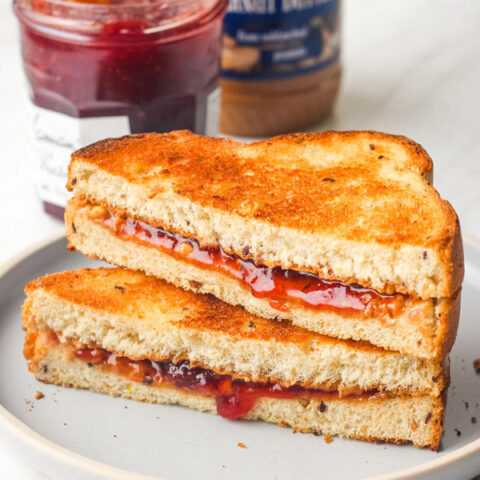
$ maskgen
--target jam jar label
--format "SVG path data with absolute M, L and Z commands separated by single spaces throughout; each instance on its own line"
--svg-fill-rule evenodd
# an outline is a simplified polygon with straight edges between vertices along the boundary
M 37 106 L 30 102 L 28 110 L 32 128 L 31 129 L 32 153 L 35 170 L 35 177 L 40 197 L 45 202 L 64 207 L 70 195 L 65 186 L 67 182 L 67 172 L 71 154 L 77 149 L 104 138 L 122 136 L 130 133 L 129 120 L 127 116 L 118 116 L 79 118 L 73 117 Z
M 340 23 L 339 0 L 230 0 L 224 24 L 222 62 L 222 74 L 224 78 L 237 79 L 261 79 L 282 78 L 315 71 L 324 68 L 338 59 L 340 51 Z

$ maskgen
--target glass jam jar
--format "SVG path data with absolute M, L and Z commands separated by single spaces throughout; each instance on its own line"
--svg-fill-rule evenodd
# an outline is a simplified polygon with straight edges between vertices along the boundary
M 220 61 L 222 21 L 228 0 L 14 0 L 14 9 L 20 23 L 23 62 L 30 90 L 31 129 L 37 186 L 46 211 L 61 218 L 68 195 L 65 188 L 68 163 L 72 151 L 102 138 L 151 131 L 162 132 L 178 129 L 189 129 L 199 134 L 216 135 L 218 126 Z

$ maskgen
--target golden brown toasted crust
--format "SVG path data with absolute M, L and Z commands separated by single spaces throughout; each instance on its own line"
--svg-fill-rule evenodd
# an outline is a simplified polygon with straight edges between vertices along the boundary
M 177 167 L 179 163 L 191 173 L 197 173 L 208 180 L 224 180 L 239 179 L 238 174 L 249 168 L 259 175 L 254 178 L 262 183 L 269 179 L 261 179 L 269 173 L 256 167 L 256 163 L 247 159 L 239 164 L 237 150 L 245 147 L 251 150 L 259 150 L 255 155 L 259 160 L 266 155 L 274 159 L 275 155 L 288 156 L 288 148 L 292 146 L 297 147 L 305 143 L 316 144 L 336 150 L 339 142 L 357 141 L 359 137 L 368 137 L 374 147 L 366 159 L 365 165 L 373 161 L 378 164 L 388 161 L 385 157 L 377 158 L 385 153 L 375 142 L 386 142 L 399 145 L 407 152 L 408 158 L 403 168 L 413 169 L 422 176 L 431 174 L 433 167 L 432 160 L 422 146 L 404 136 L 388 134 L 375 131 L 329 131 L 310 133 L 296 133 L 276 136 L 271 139 L 245 144 L 230 139 L 207 137 L 196 135 L 186 130 L 161 134 L 151 133 L 128 135 L 117 138 L 108 138 L 97 142 L 78 150 L 72 154 L 72 160 L 90 161 L 115 174 L 123 176 L 131 181 L 147 180 L 151 173 L 152 168 L 165 165 L 176 167 L 176 172 L 186 177 Z M 170 170 L 154 172 L 158 174 L 170 175 L 174 173 Z M 306 167 L 310 163 L 304 159 L 299 166 Z M 73 186 L 70 179 L 67 188 L 71 191 Z M 217 174 L 216 178 L 211 178 L 212 173 Z M 195 179 L 196 175 L 191 175 L 189 179 Z
M 402 185 L 396 185 L 379 178 L 378 169 L 388 160 L 382 156 L 383 149 L 376 144 L 375 150 L 364 152 L 366 161 L 349 165 L 344 161 L 339 166 L 323 168 L 309 163 L 308 159 L 294 158 L 296 169 L 279 161 L 280 155 L 287 156 L 290 147 L 297 147 L 307 142 L 311 145 L 320 144 L 325 148 L 338 149 L 337 143 L 355 142 L 358 135 L 368 135 L 372 142 L 383 140 L 400 145 L 408 151 L 408 163 L 402 168 L 415 170 L 417 174 L 424 175 L 432 169 L 431 159 L 419 145 L 403 137 L 373 132 L 328 132 L 284 135 L 246 146 L 227 139 L 200 137 L 184 131 L 167 134 L 144 134 L 104 140 L 79 150 L 72 155 L 72 160 L 90 161 L 106 171 L 123 177 L 130 182 L 147 183 L 153 179 L 164 178 L 170 182 L 177 193 L 199 203 L 226 211 L 231 211 L 279 225 L 312 231 L 320 231 L 341 229 L 346 236 L 355 239 L 365 232 L 363 228 L 346 228 L 345 221 L 352 214 L 363 217 L 362 212 L 355 210 L 362 196 L 373 200 L 399 193 L 394 199 L 406 202 L 396 213 L 381 202 L 374 211 L 367 212 L 371 215 L 368 236 L 378 242 L 403 242 L 428 246 L 454 236 L 456 215 L 448 203 L 442 200 L 431 186 L 425 190 L 443 211 L 445 218 L 431 217 L 432 200 L 425 195 L 426 203 L 408 202 L 409 191 Z M 242 211 L 237 206 L 245 200 L 255 204 Z M 239 156 L 241 149 L 247 149 L 250 156 Z M 443 224 L 438 235 L 434 236 L 430 232 L 439 230 L 438 221 Z M 269 170 L 265 167 L 269 159 L 275 162 Z M 347 191 L 348 197 L 338 201 Z M 71 178 L 68 187 L 72 189 Z
M 86 162 L 148 190 L 150 199 L 169 191 L 200 206 L 272 225 L 366 243 L 371 242 L 396 248 L 401 245 L 420 246 L 437 252 L 445 266 L 442 276 L 441 296 L 451 295 L 459 288 L 463 275 L 463 267 L 460 232 L 457 216 L 448 202 L 442 200 L 434 188 L 420 178 L 431 178 L 432 161 L 423 148 L 405 137 L 373 132 L 329 132 L 283 135 L 267 141 L 244 144 L 227 139 L 200 137 L 185 130 L 166 134 L 144 134 L 104 140 L 75 152 L 72 156 L 68 188 L 74 191 L 77 180 L 71 171 L 75 162 Z M 145 218 L 150 225 L 163 227 L 153 218 Z M 350 283 L 356 279 L 344 277 L 339 279 Z M 407 285 L 396 291 L 409 290 Z M 240 250 L 231 253 L 243 254 Z
M 453 232 L 453 236 L 445 239 L 445 244 L 443 251 L 444 259 L 443 257 L 444 264 L 448 266 L 445 274 L 450 280 L 450 288 L 452 293 L 459 289 L 463 281 L 464 275 L 464 260 L 463 243 L 460 224 L 458 217 L 454 214 L 451 218 L 452 223 L 454 223 L 454 227 L 452 227 Z M 445 202 L 450 206 L 450 212 L 454 212 L 449 203 Z
M 440 329 L 439 335 L 442 339 L 441 345 L 442 345 L 440 356 L 444 357 L 450 353 L 456 339 L 460 315 L 461 301 L 461 289 L 459 289 L 453 296 L 448 307 L 445 307 L 438 312 Z

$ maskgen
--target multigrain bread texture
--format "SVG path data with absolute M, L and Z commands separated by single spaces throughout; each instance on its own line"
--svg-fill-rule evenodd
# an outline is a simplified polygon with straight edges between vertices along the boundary
M 239 308 L 224 303 L 210 295 L 196 295 L 144 274 L 127 270 L 102 268 L 91 270 L 87 269 L 48 275 L 32 282 L 26 287 L 27 299 L 23 308 L 25 327 L 30 330 L 51 330 L 86 345 L 93 344 L 131 359 L 174 360 L 188 360 L 193 364 L 250 381 L 270 381 L 324 390 L 337 390 L 342 394 L 353 392 L 376 390 L 404 394 L 439 396 L 448 384 L 445 361 L 427 361 L 378 348 L 364 342 L 338 340 L 303 330 L 290 324 L 256 317 Z
M 176 286 L 198 293 L 209 293 L 232 305 L 241 305 L 251 313 L 265 318 L 289 320 L 295 325 L 311 331 L 338 338 L 368 341 L 377 346 L 426 359 L 441 359 L 450 351 L 456 336 L 460 306 L 460 291 L 450 298 L 426 299 L 408 298 L 403 309 L 393 316 L 385 314 L 366 318 L 361 314 L 346 314 L 332 310 L 315 310 L 294 302 L 284 301 L 289 311 L 281 311 L 272 307 L 268 298 L 259 298 L 252 295 L 248 286 L 227 274 L 217 270 L 203 268 L 192 263 L 174 257 L 153 246 L 120 237 L 95 220 L 96 207 L 77 198 L 72 198 L 67 205 L 65 219 L 70 248 L 80 251 L 92 258 L 98 258 L 119 266 L 141 271 L 166 280 Z
M 427 395 L 402 396 L 363 400 L 356 400 L 351 398 L 318 400 L 310 398 L 287 399 L 259 398 L 245 419 L 259 419 L 280 425 L 292 427 L 294 431 L 320 433 L 373 441 L 386 441 L 396 443 L 413 442 L 416 447 L 428 447 L 433 450 L 438 450 L 441 438 L 445 407 L 445 395 L 434 397 Z M 177 389 L 167 385 L 153 386 L 145 385 L 97 368 L 89 368 L 85 362 L 73 358 L 59 347 L 53 347 L 42 344 L 41 335 L 32 335 L 25 352 L 30 363 L 29 367 L 38 380 L 62 386 L 80 388 L 145 402 L 168 404 L 177 404 L 204 412 L 216 413 L 215 398 Z
M 185 131 L 166 134 L 144 134 L 104 140 L 72 154 L 67 187 L 78 197 L 125 211 L 130 216 L 197 240 L 204 245 L 219 245 L 227 252 L 239 255 L 248 247 L 248 258 L 261 264 L 314 273 L 323 278 L 359 284 L 387 293 L 400 292 L 423 298 L 451 297 L 460 287 L 463 276 L 463 252 L 458 218 L 449 203 L 443 200 L 428 182 L 432 176 L 432 162 L 422 147 L 404 137 L 374 132 L 329 132 L 280 136 L 267 141 L 245 144 L 226 139 L 201 137 Z

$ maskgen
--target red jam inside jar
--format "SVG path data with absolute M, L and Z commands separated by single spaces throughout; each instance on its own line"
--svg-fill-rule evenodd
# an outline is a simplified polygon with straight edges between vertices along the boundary
M 31 93 L 34 149 L 33 154 L 39 168 L 37 185 L 47 212 L 61 217 L 68 194 L 64 188 L 70 152 L 105 137 L 154 131 L 163 132 L 178 129 L 188 129 L 200 134 L 215 135 L 218 124 L 218 83 L 219 79 L 222 19 L 228 0 L 105 0 L 97 1 L 35 0 L 15 0 L 14 7 L 20 22 L 23 63 Z

